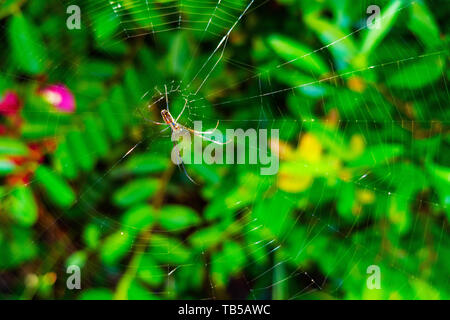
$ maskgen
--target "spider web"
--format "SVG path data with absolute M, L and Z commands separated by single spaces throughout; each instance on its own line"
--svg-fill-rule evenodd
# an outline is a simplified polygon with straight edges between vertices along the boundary
M 113 269 L 107 271 L 99 261 L 89 261 L 83 268 L 83 284 L 91 288 L 102 282 L 118 288 L 128 277 L 146 279 L 149 298 L 190 298 L 177 295 L 184 290 L 180 285 L 190 274 L 199 276 L 209 286 L 196 298 L 213 299 L 227 297 L 223 287 L 237 287 L 238 294 L 250 299 L 267 298 L 298 299 L 308 297 L 343 297 L 343 291 L 359 281 L 360 288 L 365 288 L 365 269 L 368 263 L 381 265 L 394 270 L 399 278 L 398 290 L 420 277 L 420 272 L 405 265 L 380 246 L 372 246 L 378 239 L 370 232 L 371 224 L 383 215 L 375 201 L 368 205 L 355 202 L 356 211 L 362 214 L 350 217 L 336 216 L 335 210 L 318 205 L 321 200 L 329 198 L 327 185 L 342 179 L 342 187 L 358 191 L 361 196 L 416 202 L 417 212 L 426 207 L 439 211 L 448 210 L 434 197 L 420 196 L 398 187 L 409 181 L 398 181 L 397 171 L 408 169 L 397 164 L 403 160 L 408 161 L 408 155 L 389 148 L 393 142 L 401 142 L 411 149 L 417 148 L 414 137 L 425 132 L 430 137 L 446 133 L 443 127 L 434 128 L 432 115 L 423 115 L 422 120 L 413 119 L 404 112 L 406 106 L 389 87 L 379 85 L 378 76 L 426 62 L 445 63 L 447 51 L 437 49 L 412 55 L 407 52 L 392 52 L 392 60 L 380 60 L 377 56 L 368 64 L 337 66 L 333 58 L 333 50 L 339 51 L 349 38 L 358 41 L 367 28 L 364 23 L 356 24 L 354 30 L 288 61 L 275 57 L 272 52 L 256 63 L 251 59 L 242 61 L 231 52 L 240 40 L 231 40 L 235 32 L 241 35 L 240 24 L 248 24 L 272 3 L 265 1 L 105 1 L 89 3 L 86 8 L 90 16 L 99 15 L 105 19 L 115 19 L 118 27 L 113 36 L 92 23 L 91 28 L 97 31 L 97 39 L 107 55 L 118 44 L 139 40 L 162 51 L 184 37 L 196 44 L 190 50 L 191 58 L 186 68 L 177 74 L 178 79 L 163 78 L 152 82 L 153 87 L 139 92 L 140 104 L 131 108 L 137 122 L 144 129 L 124 148 L 119 148 L 113 165 L 105 168 L 102 175 L 90 179 L 79 193 L 75 207 L 89 215 L 93 223 L 102 225 L 105 237 L 113 234 L 128 236 L 134 228 L 90 205 L 92 192 L 120 176 L 120 168 L 132 159 L 136 150 L 158 153 L 162 144 L 170 156 L 169 134 L 145 122 L 135 110 L 148 110 L 148 106 L 158 107 L 165 95 L 164 86 L 169 90 L 174 115 L 181 110 L 183 97 L 189 101 L 186 113 L 179 120 L 188 127 L 197 119 L 212 125 L 219 119 L 221 128 L 280 129 L 280 141 L 292 147 L 314 145 L 319 135 L 325 143 L 319 147 L 318 156 L 328 159 L 320 166 L 306 155 L 299 157 L 284 155 L 282 147 L 280 174 L 274 177 L 259 175 L 259 166 L 251 167 L 238 184 L 238 191 L 227 194 L 223 203 L 215 200 L 214 193 L 225 192 L 212 184 L 203 191 L 211 203 L 203 214 L 207 221 L 219 221 L 224 238 L 198 243 L 189 230 L 182 236 L 184 230 L 153 230 L 133 239 L 128 249 L 130 260 L 123 260 Z M 330 176 L 336 163 L 347 161 L 346 154 L 358 147 L 358 143 L 379 145 L 379 149 L 369 152 L 373 162 L 350 173 L 342 171 L 348 177 Z M 216 275 L 234 252 L 236 242 L 246 254 L 238 274 L 230 273 L 234 284 L 224 283 Z M 290 183 L 281 181 L 280 175 L 292 173 L 292 166 L 305 168 L 299 173 L 294 170 L 294 178 L 321 180 L 302 192 L 287 192 Z M 300 61 L 327 56 L 328 75 L 317 75 L 312 68 L 300 73 L 295 67 Z M 442 76 L 444 88 L 433 85 L 436 97 L 433 107 L 443 111 L 448 94 L 446 79 Z M 328 237 L 346 243 L 345 247 L 332 243 L 324 265 L 314 252 L 324 252 L 323 243 Z M 441 233 L 434 236 L 437 256 L 449 248 L 443 247 L 447 223 L 443 219 Z M 413 234 L 424 232 L 419 225 L 433 221 L 434 217 L 417 215 L 409 223 L 413 225 Z M 185 187 L 192 196 L 198 191 L 188 185 L 181 171 L 179 175 L 180 186 L 175 186 L 171 193 L 182 192 Z M 203 249 L 189 253 L 190 257 L 179 263 L 166 261 L 183 254 L 192 243 Z M 413 254 L 417 245 L 412 240 L 403 240 L 399 238 L 390 240 L 398 243 L 405 241 L 406 254 Z M 222 78 L 217 70 L 225 68 L 235 71 L 236 77 L 230 80 Z M 202 177 L 203 166 L 191 165 L 186 169 L 195 177 Z M 402 3 L 392 14 L 408 11 L 415 1 Z M 358 90 L 361 85 L 371 92 L 370 99 L 361 99 Z M 232 107 L 242 109 L 241 115 L 233 118 L 225 116 Z M 217 217 L 211 208 L 226 205 L 222 217 Z M 423 92 L 411 89 L 407 95 L 412 102 Z M 284 184 L 286 189 L 273 195 L 270 186 Z M 368 3 L 362 2 L 360 19 L 365 20 Z M 272 206 L 274 213 L 270 216 L 264 214 L 263 206 Z M 322 105 L 323 115 L 313 110 L 316 104 Z M 159 277 L 164 277 L 164 284 L 150 284 Z M 214 170 L 231 170 L 223 165 L 214 165 Z M 63 217 L 57 215 L 55 223 L 65 225 Z M 379 160 L 388 173 L 377 170 Z M 148 260 L 148 268 L 134 263 Z M 399 131 L 403 133 L 398 141 L 393 138 Z M 81 249 L 85 245 L 80 241 L 74 246 Z M 439 119 L 439 123 L 445 126 L 449 120 Z M 222 176 L 225 181 L 237 183 L 233 179 Z M 338 192 L 331 197 L 340 197 L 342 193 Z M 286 208 L 276 208 L 279 202 Z M 426 242 L 428 232 L 421 237 Z M 217 250 L 226 244 L 227 250 Z M 277 217 L 277 209 L 283 213 Z

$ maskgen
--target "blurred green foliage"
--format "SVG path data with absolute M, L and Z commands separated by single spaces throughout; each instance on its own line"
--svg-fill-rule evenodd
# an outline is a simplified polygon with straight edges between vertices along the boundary
M 0 134 L 0 296 L 11 299 L 169 299 L 173 298 L 449 299 L 448 271 L 450 267 L 449 225 L 450 183 L 448 84 L 448 4 L 444 1 L 332 1 L 286 0 L 256 1 L 240 20 L 248 2 L 241 0 L 224 0 L 222 6 L 213 1 L 99 1 L 36 1 L 8 0 L 0 3 L 2 50 L 0 80 L 1 115 Z M 169 136 L 144 118 L 160 121 L 157 109 L 146 110 L 156 87 L 180 84 L 194 99 L 180 122 L 189 125 L 197 119 L 213 126 L 219 118 L 221 128 L 257 128 L 280 129 L 280 170 L 275 176 L 261 176 L 257 165 L 186 165 L 187 171 L 201 186 L 194 185 L 170 161 L 171 144 Z M 82 290 L 66 289 L 66 266 L 77 265 L 81 268 Z M 368 5 L 379 4 L 382 18 L 380 29 L 365 28 Z M 381 266 L 381 290 L 370 290 L 366 284 L 368 265 Z M 68 5 L 80 5 L 82 28 L 70 30 L 66 27 Z M 76 109 L 68 112 L 54 96 L 74 95 Z M 224 46 L 217 47 L 223 36 L 237 22 Z M 173 115 L 181 110 L 182 102 L 173 101 Z M 64 87 L 48 89 L 54 83 Z

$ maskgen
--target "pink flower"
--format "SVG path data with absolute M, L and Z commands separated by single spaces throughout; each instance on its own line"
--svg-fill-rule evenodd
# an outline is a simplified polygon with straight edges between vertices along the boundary
M 21 108 L 22 104 L 18 96 L 15 92 L 9 91 L 7 91 L 0 102 L 0 114 L 6 115 L 7 116 L 16 114 L 19 109 Z
M 41 90 L 40 89 L 40 93 L 45 100 L 51 104 L 60 111 L 65 112 L 74 112 L 75 108 L 75 100 L 73 95 L 69 89 L 65 85 L 59 84 L 54 85 L 50 85 Z

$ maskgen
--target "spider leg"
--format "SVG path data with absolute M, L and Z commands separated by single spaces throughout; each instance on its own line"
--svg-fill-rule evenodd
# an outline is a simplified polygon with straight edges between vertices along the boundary
M 183 113 L 185 109 L 188 102 L 187 98 L 186 100 L 185 98 L 185 103 L 180 113 L 175 120 L 175 124 L 176 123 L 178 122 L 178 120 Z
M 165 123 L 157 122 L 150 119 L 146 118 L 140 109 L 137 109 L 138 111 L 141 115 L 144 120 L 151 123 L 158 125 L 168 125 Z
M 179 162 L 179 164 L 177 164 L 178 168 L 183 171 L 186 176 L 190 181 L 196 185 L 200 185 L 194 181 L 188 174 L 183 162 L 180 154 L 178 150 L 177 154 Z M 174 146 L 175 148 L 175 143 Z
M 216 129 L 217 129 L 219 124 L 219 120 L 218 120 L 214 129 L 206 131 L 197 131 L 184 126 L 182 127 L 184 128 L 192 133 L 197 134 L 210 134 L 214 133 Z
M 143 119 L 154 124 L 159 125 L 168 125 L 165 123 L 158 122 L 148 119 L 145 118 Z
M 155 101 L 151 104 L 150 104 L 146 107 L 149 109 L 153 106 L 159 102 L 164 99 L 164 96 L 161 97 Z
M 225 142 L 221 142 L 213 140 L 200 134 L 196 132 L 192 131 L 194 135 L 198 136 L 203 139 L 214 143 L 219 145 L 223 145 L 227 144 L 232 141 L 230 140 L 229 140 Z M 187 127 L 186 129 L 188 129 Z
M 165 89 L 165 93 L 166 105 L 167 110 L 170 112 L 168 100 L 168 96 L 167 87 L 168 86 L 164 85 Z
M 200 185 L 194 181 L 189 175 L 187 172 L 183 162 L 182 162 L 177 166 L 182 169 L 184 173 L 189 180 L 196 185 Z

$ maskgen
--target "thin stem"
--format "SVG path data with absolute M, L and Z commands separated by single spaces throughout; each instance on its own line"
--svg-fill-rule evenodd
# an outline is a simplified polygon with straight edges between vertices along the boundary
M 139 234 L 136 246 L 137 249 L 134 253 L 123 275 L 119 281 L 114 295 L 114 300 L 125 300 L 128 298 L 128 294 L 129 288 L 136 275 L 139 268 L 140 262 L 143 256 L 146 251 L 152 232 L 152 226 L 145 229 Z M 168 183 L 173 173 L 174 167 L 175 166 L 171 165 L 164 173 L 162 177 L 161 184 L 158 191 L 153 199 L 152 204 L 155 209 L 158 210 L 160 209 L 163 203 Z

